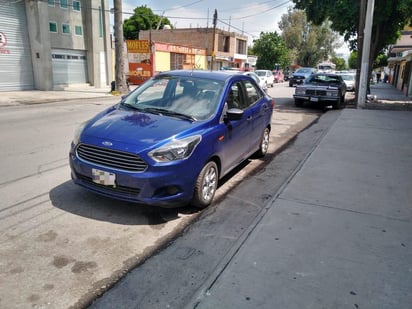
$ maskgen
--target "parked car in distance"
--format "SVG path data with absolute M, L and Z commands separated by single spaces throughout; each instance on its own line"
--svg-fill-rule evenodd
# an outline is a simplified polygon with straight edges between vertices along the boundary
M 273 73 L 269 70 L 263 70 L 259 69 L 261 70 L 256 70 L 255 72 L 259 77 L 267 86 L 268 87 L 273 87 L 274 83 L 274 78 Z
M 251 71 L 244 71 L 246 72 L 242 72 L 242 74 L 252 77 L 261 88 L 266 92 L 267 90 L 267 85 L 263 79 L 260 79 L 260 78 L 255 72 Z
M 276 83 L 280 83 L 285 81 L 285 79 L 284 74 L 282 70 L 276 70 L 272 71 L 274 78 L 274 82 Z
M 292 87 L 296 85 L 302 84 L 305 80 L 305 79 L 316 72 L 316 69 L 308 67 L 300 67 L 293 73 L 289 80 L 289 86 Z
M 112 198 L 147 205 L 165 207 L 178 207 L 190 204 L 200 208 L 208 206 L 213 200 L 220 179 L 242 162 L 253 155 L 264 156 L 268 149 L 274 100 L 263 91 L 251 77 L 233 72 L 178 70 L 160 73 L 150 79 L 121 99 L 119 103 L 101 112 L 79 127 L 72 142 L 69 157 L 72 178 L 74 183 L 98 194 Z
M 356 82 L 356 73 L 352 72 L 337 72 L 337 74 L 341 76 L 346 85 L 347 92 L 348 91 L 354 92 L 356 87 L 355 88 Z
M 298 85 L 295 89 L 294 99 L 296 107 L 301 107 L 306 102 L 312 102 L 321 104 L 325 106 L 331 105 L 335 109 L 344 107 L 345 101 L 346 86 L 341 76 L 336 74 L 324 73 L 316 73 L 308 77 L 302 85 Z

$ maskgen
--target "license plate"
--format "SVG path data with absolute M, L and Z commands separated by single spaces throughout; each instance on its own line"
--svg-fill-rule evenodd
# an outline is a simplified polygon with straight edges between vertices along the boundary
M 116 178 L 116 175 L 113 173 L 96 169 L 92 169 L 92 174 L 93 182 L 94 182 L 98 184 L 115 187 L 116 186 L 115 182 Z
M 310 101 L 314 102 L 318 102 L 319 100 L 319 99 L 315 97 L 311 97 L 310 100 Z

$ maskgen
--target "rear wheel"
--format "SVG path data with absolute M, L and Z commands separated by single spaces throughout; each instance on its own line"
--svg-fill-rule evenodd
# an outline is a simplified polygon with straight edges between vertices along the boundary
M 194 194 L 192 201 L 192 205 L 199 208 L 204 208 L 208 206 L 212 201 L 214 197 L 217 188 L 218 182 L 218 169 L 216 163 L 210 160 L 202 169 L 198 176 L 195 187 Z

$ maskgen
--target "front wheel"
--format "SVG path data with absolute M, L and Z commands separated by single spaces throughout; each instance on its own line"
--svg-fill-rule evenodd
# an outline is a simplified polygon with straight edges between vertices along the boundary
M 217 188 L 218 182 L 218 169 L 216 163 L 211 161 L 204 166 L 198 176 L 195 187 L 194 194 L 192 201 L 192 205 L 199 208 L 203 208 L 207 207 L 211 203 L 213 199 Z
M 303 105 L 303 100 L 301 99 L 295 99 L 294 103 L 295 101 L 295 106 L 298 107 L 302 107 Z
M 270 135 L 270 131 L 269 128 L 265 128 L 265 129 L 263 132 L 259 148 L 255 154 L 257 157 L 261 157 L 265 156 L 268 150 L 269 146 Z

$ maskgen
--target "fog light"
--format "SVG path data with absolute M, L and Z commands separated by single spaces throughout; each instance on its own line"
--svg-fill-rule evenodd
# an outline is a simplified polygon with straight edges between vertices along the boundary
M 181 193 L 181 191 L 180 187 L 172 185 L 170 186 L 168 186 L 157 189 L 155 193 L 154 192 L 154 197 L 158 197 L 158 198 L 177 195 L 177 194 Z

